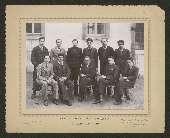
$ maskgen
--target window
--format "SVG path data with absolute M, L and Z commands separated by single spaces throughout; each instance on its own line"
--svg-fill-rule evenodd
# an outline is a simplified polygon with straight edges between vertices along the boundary
M 136 45 L 135 49 L 138 50 L 143 50 L 144 48 L 144 23 L 136 23 L 135 32 L 135 45 Z
M 88 23 L 87 29 L 87 33 L 90 34 L 95 34 L 95 24 L 93 23 Z
M 34 23 L 34 33 L 41 33 L 41 23 Z
M 28 33 L 32 33 L 32 23 L 27 23 L 26 26 L 26 32 Z
M 41 34 L 42 32 L 42 24 L 40 23 L 26 23 L 26 33 L 31 34 Z
M 104 34 L 105 32 L 105 24 L 101 23 L 97 23 L 97 34 Z
M 87 38 L 88 37 L 92 37 L 98 39 L 99 37 L 99 39 L 103 37 L 109 37 L 109 32 L 110 28 L 109 23 L 87 23 L 83 24 L 83 39 Z

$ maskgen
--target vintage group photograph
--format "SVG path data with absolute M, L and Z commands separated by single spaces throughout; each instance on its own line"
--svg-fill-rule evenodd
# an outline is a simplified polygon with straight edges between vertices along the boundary
M 28 22 L 25 24 L 26 30 L 25 34 L 26 36 L 26 94 L 26 108 L 31 109 L 44 107 L 42 108 L 58 108 L 58 107 L 75 109 L 82 108 L 118 109 L 120 108 L 127 109 L 144 109 L 144 23 L 134 23 L 122 22 L 118 23 L 98 22 L 68 23 L 46 22 L 48 23 L 34 22 Z

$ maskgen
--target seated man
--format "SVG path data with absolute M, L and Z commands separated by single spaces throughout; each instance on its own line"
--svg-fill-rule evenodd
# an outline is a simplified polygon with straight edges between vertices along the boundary
M 107 84 L 108 85 L 112 85 L 116 86 L 114 88 L 118 87 L 117 86 L 117 85 L 119 78 L 119 67 L 118 69 L 117 65 L 115 65 L 113 57 L 108 57 L 108 64 L 106 66 L 106 75 L 102 75 L 98 76 L 97 81 L 97 85 L 95 97 L 95 102 L 92 104 L 96 104 L 104 102 L 103 101 L 103 95 L 106 89 Z
M 63 103 L 69 106 L 72 106 L 71 99 L 73 92 L 73 84 L 71 80 L 70 79 L 70 70 L 66 63 L 65 64 L 64 55 L 60 54 L 59 53 L 58 58 L 57 62 L 55 62 L 53 66 L 54 74 L 55 72 L 54 78 L 58 83 L 59 87 L 59 91 L 60 97 Z
M 123 95 L 124 94 L 127 100 L 130 101 L 129 90 L 129 89 L 133 88 L 136 81 L 138 75 L 139 69 L 138 67 L 134 66 L 133 61 L 132 59 L 129 59 L 125 62 L 127 62 L 128 67 L 125 72 L 125 75 L 120 77 L 118 85 L 118 93 L 115 95 L 117 100 L 117 104 L 121 104 L 122 103 L 122 99 L 121 99 Z
M 85 94 L 87 91 L 87 86 L 88 86 L 94 82 L 96 74 L 96 67 L 94 63 L 93 65 L 89 56 L 86 56 L 84 59 L 84 61 L 81 68 L 80 73 L 80 86 L 79 97 L 79 101 L 83 101 Z
M 41 91 L 43 94 L 44 105 L 47 106 L 48 106 L 48 92 L 47 94 L 48 89 L 48 85 L 52 85 L 54 92 L 53 98 L 55 99 L 53 101 L 57 106 L 59 97 L 58 94 L 58 84 L 53 78 L 54 73 L 53 70 L 53 66 L 50 62 L 50 58 L 49 56 L 45 56 L 44 61 L 44 62 L 38 65 L 37 70 L 37 78 L 36 80 L 38 84 L 42 85 L 42 87 Z

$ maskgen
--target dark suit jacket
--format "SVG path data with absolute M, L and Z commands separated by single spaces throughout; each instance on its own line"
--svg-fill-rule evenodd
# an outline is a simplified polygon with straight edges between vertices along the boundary
M 67 77 L 68 80 L 70 77 L 70 70 L 68 66 L 65 62 L 63 63 L 65 64 L 61 65 L 57 62 L 55 62 L 53 66 L 54 75 L 54 79 L 57 80 L 62 77 Z
M 82 61 L 82 49 L 77 47 L 70 47 L 72 48 L 68 48 L 67 57 L 67 63 L 70 68 L 80 68 Z
M 90 49 L 87 47 L 88 48 L 84 48 L 83 51 L 83 58 L 84 60 L 85 56 L 89 56 L 91 59 L 93 63 L 94 61 L 94 63 L 97 69 L 98 65 L 98 56 L 97 49 L 93 47 Z
M 107 59 L 108 57 L 113 56 L 114 58 L 114 51 L 112 47 L 108 46 L 107 47 L 105 52 L 105 49 L 102 47 L 101 46 L 98 50 L 98 52 L 100 63 L 107 63 Z M 106 52 L 105 54 L 103 53 Z
M 115 62 L 119 67 L 119 65 L 122 66 L 119 64 L 125 64 L 126 60 L 130 57 L 130 53 L 128 49 L 123 49 L 122 53 L 119 48 L 115 50 Z
M 106 80 L 107 80 L 113 83 L 118 83 L 119 78 L 120 76 L 120 72 L 118 66 L 114 64 L 112 65 L 107 64 L 106 69 Z
M 125 72 L 125 77 L 127 77 L 127 79 L 128 79 L 131 86 L 133 87 L 135 83 L 138 76 L 139 68 L 135 66 L 134 65 L 131 69 L 127 69 L 126 74 Z
M 42 63 L 44 61 L 44 57 L 47 55 L 49 55 L 48 49 L 44 46 L 43 45 L 43 50 L 41 50 L 39 46 L 37 46 L 33 48 L 31 55 L 31 61 L 34 66 L 35 67 Z
M 88 67 L 84 64 L 83 63 L 80 71 L 80 74 L 83 74 L 92 79 L 94 79 L 94 78 L 96 75 L 96 69 L 95 65 L 91 62 L 89 66 Z

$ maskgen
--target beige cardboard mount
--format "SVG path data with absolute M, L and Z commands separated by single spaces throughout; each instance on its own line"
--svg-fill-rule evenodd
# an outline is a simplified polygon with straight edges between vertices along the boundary
M 39 132 L 48 133 L 145 133 L 159 133 L 164 132 L 165 118 L 165 44 L 164 11 L 156 6 L 70 6 L 66 5 L 58 6 L 48 6 L 32 5 L 28 6 L 24 5 L 16 6 L 18 5 L 11 5 L 6 7 L 6 131 L 9 132 L 35 133 Z M 126 22 L 130 23 L 143 22 L 144 24 L 144 73 L 144 108 L 140 110 L 121 109 L 107 110 L 79 109 L 67 109 L 59 108 L 58 110 L 54 109 L 26 109 L 26 62 L 25 23 L 28 22 L 40 22 L 44 23 L 53 22 L 85 22 L 89 21 L 98 22 L 108 22 L 112 23 L 117 22 Z

